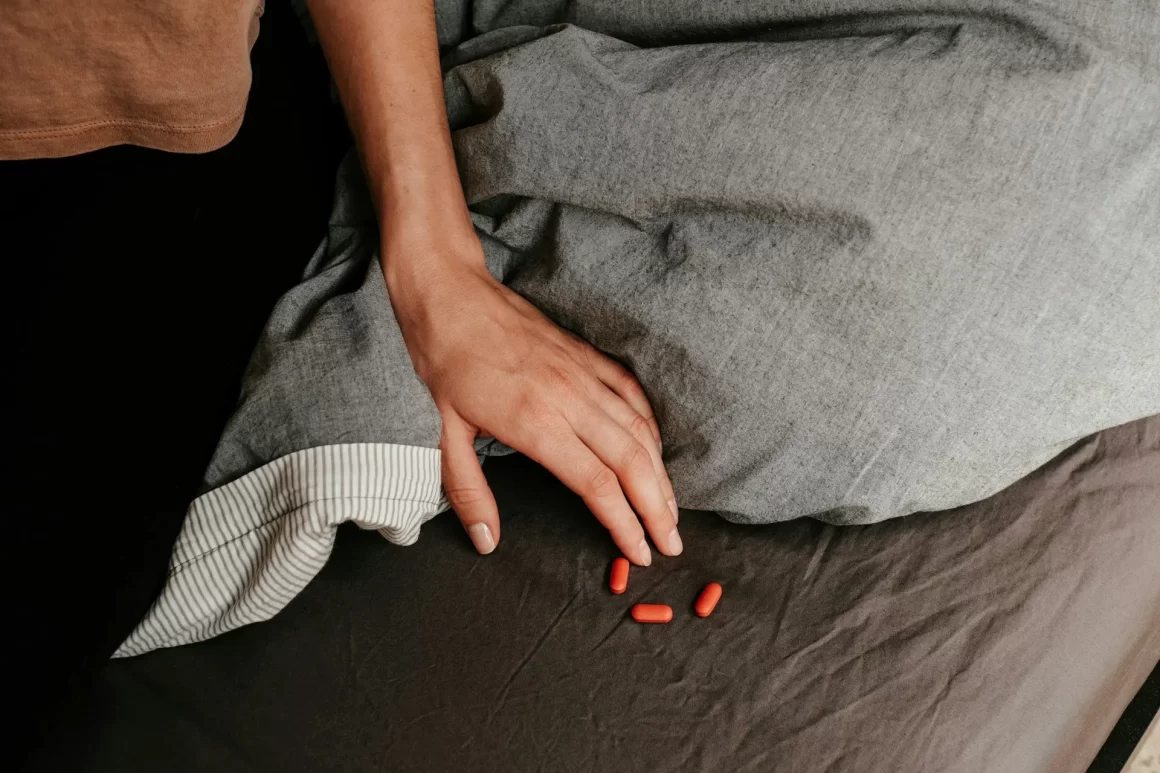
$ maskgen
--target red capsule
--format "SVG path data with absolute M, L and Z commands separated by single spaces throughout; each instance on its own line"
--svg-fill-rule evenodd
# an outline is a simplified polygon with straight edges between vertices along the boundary
M 624 593 L 626 589 L 629 575 L 630 563 L 626 558 L 620 557 L 613 561 L 611 570 L 609 583 L 611 591 L 615 594 L 619 595 Z
M 697 615 L 703 618 L 710 615 L 721 598 L 723 591 L 722 587 L 719 583 L 713 582 L 707 585 L 702 591 L 696 601 L 694 608 Z
M 667 623 L 671 621 L 673 613 L 671 607 L 667 605 L 655 604 L 637 604 L 632 609 L 631 613 L 634 620 L 639 623 Z

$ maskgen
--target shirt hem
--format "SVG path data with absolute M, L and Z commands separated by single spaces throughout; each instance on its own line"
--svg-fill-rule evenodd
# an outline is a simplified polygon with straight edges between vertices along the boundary
M 179 126 L 142 121 L 116 119 L 93 121 L 70 126 L 15 130 L 0 130 L 0 160 L 26 160 L 40 158 L 58 158 L 77 155 L 116 145 L 130 144 L 167 152 L 195 154 L 210 152 L 226 145 L 236 136 L 241 126 L 245 111 L 245 106 L 227 118 L 205 124 L 189 126 Z

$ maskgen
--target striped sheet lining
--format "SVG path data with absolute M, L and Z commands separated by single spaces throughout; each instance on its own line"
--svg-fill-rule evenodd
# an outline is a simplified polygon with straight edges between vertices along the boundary
M 308 584 L 329 558 L 338 524 L 351 521 L 366 529 L 375 529 L 391 542 L 406 545 L 416 542 L 422 524 L 448 507 L 441 488 L 440 450 L 392 444 L 347 444 L 312 448 L 284 456 L 194 500 L 173 550 L 166 586 L 146 616 L 113 656 L 130 657 L 155 649 L 200 641 L 238 627 L 271 618 Z

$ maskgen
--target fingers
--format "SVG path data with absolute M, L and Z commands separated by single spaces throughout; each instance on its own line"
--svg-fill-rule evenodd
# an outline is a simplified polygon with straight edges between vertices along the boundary
M 679 520 L 679 512 L 671 485 L 663 466 L 660 431 L 646 394 L 632 373 L 614 360 L 585 342 L 581 341 L 586 351 L 588 362 L 600 380 L 612 394 L 607 399 L 601 395 L 596 396 L 599 405 L 618 423 L 633 432 L 634 436 L 647 447 L 654 458 L 654 466 L 663 487 L 675 522 Z M 655 449 L 641 437 L 640 424 L 642 420 L 655 443 Z M 628 409 L 637 416 L 628 415 L 624 408 Z
M 667 555 L 678 555 L 683 549 L 669 501 L 669 494 L 662 483 L 663 472 L 658 476 L 655 459 L 648 449 L 655 444 L 643 423 L 638 422 L 638 431 L 644 435 L 644 443 L 593 403 L 586 403 L 575 411 L 575 415 L 568 418 L 577 436 L 612 471 L 658 548 Z
M 664 466 L 659 443 L 655 439 L 646 420 L 610 390 L 603 390 L 593 396 L 598 406 L 616 422 L 629 431 L 648 452 L 651 458 L 654 470 L 675 523 L 679 522 L 679 513 L 671 483 Z
M 443 413 L 443 426 L 441 444 L 443 486 L 448 499 L 479 553 L 486 555 L 495 549 L 500 536 L 498 510 L 492 493 L 484 476 L 474 449 L 475 430 L 453 411 L 448 410 Z
M 650 431 L 659 446 L 662 441 L 660 431 L 647 396 L 638 381 L 629 370 L 590 345 L 584 344 L 588 362 L 601 382 L 616 394 L 647 422 Z
M 570 489 L 578 494 L 600 522 L 608 529 L 614 541 L 625 556 L 638 565 L 647 566 L 651 563 L 651 554 L 640 523 L 624 496 L 617 474 L 607 466 L 578 438 L 576 432 L 561 418 L 551 422 L 541 421 L 519 442 L 504 441 L 521 451 L 546 468 Z

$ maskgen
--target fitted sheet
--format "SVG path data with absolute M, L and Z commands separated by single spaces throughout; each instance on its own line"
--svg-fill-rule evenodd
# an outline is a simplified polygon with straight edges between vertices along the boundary
M 42 754 L 32 769 L 110 771 L 682 771 L 1083 771 L 1160 654 L 1160 416 L 1100 432 L 1077 443 L 1044 467 L 991 498 L 959 509 L 862 526 L 836 526 L 809 520 L 743 527 L 697 511 L 681 514 L 687 553 L 633 570 L 626 595 L 614 597 L 606 587 L 614 546 L 578 500 L 522 456 L 489 460 L 486 467 L 501 508 L 505 538 L 494 555 L 478 557 L 452 515 L 434 518 L 415 547 L 400 548 L 352 527 L 340 533 L 332 559 L 311 585 L 276 618 L 197 644 L 110 663 L 85 716 L 61 727 L 59 746 Z M 627 615 L 635 602 L 669 603 L 675 619 L 667 626 L 638 626 Z M 698 590 L 711 579 L 724 584 L 724 596 L 713 616 L 699 620 L 690 610 Z

